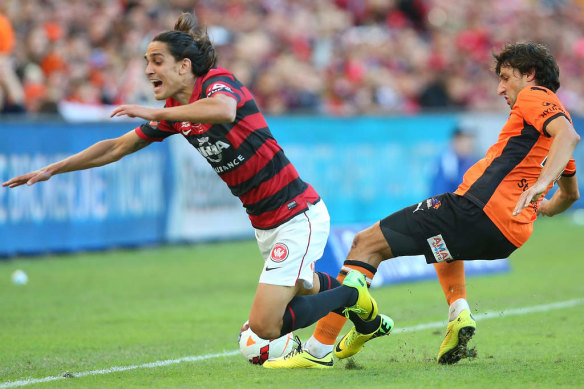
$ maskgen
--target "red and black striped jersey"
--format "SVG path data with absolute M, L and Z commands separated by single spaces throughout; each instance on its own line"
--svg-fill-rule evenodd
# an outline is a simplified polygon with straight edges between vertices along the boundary
M 527 207 L 517 216 L 512 215 L 521 193 L 536 182 L 544 165 L 553 140 L 546 130 L 547 125 L 554 119 L 564 115 L 571 123 L 571 118 L 555 94 L 550 90 L 540 86 L 529 86 L 521 90 L 496 143 L 488 149 L 486 156 L 470 168 L 465 174 L 462 182 L 455 193 L 463 196 L 478 205 L 501 231 L 511 243 L 519 247 L 529 238 L 533 229 L 533 222 L 536 218 L 536 207 Z M 566 176 L 575 175 L 576 166 L 572 157 L 562 174 Z M 551 183 L 541 198 L 551 189 L 554 183 Z
M 149 141 L 161 141 L 170 135 L 181 133 L 193 147 L 197 149 L 231 190 L 232 194 L 240 198 L 254 227 L 261 229 L 272 229 L 307 209 L 307 203 L 315 203 L 319 201 L 319 196 L 311 186 L 303 181 L 273 136 L 251 93 L 227 70 L 219 67 L 213 69 L 203 76 L 197 78 L 189 103 L 221 93 L 238 101 L 235 122 L 218 124 L 164 121 L 146 123 L 135 129 L 138 136 Z M 166 108 L 181 105 L 170 97 L 166 102 Z

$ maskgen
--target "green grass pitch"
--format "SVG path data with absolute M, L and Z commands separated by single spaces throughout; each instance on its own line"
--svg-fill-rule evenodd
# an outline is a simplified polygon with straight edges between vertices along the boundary
M 0 261 L 0 388 L 12 387 L 10 382 L 25 380 L 24 388 L 247 388 L 255 387 L 304 388 L 376 387 L 389 388 L 529 388 L 584 387 L 584 227 L 573 223 L 570 215 L 537 221 L 534 234 L 528 243 L 511 256 L 512 271 L 505 274 L 467 278 L 469 301 L 478 323 L 477 333 L 471 342 L 478 352 L 477 358 L 451 366 L 439 366 L 434 360 L 444 333 L 444 327 L 404 332 L 399 329 L 445 320 L 447 308 L 437 280 L 389 286 L 372 290 L 382 311 L 393 317 L 397 327 L 391 336 L 372 341 L 350 361 L 336 361 L 333 369 L 322 371 L 272 371 L 251 365 L 236 353 L 239 329 L 247 317 L 262 264 L 256 244 L 252 241 L 151 248 Z M 572 306 L 523 314 L 511 314 L 511 309 L 539 306 L 576 299 Z M 141 367 L 115 373 L 112 369 L 190 357 L 208 358 L 154 367 Z M 9 277 L 15 269 L 23 269 L 29 276 L 28 285 L 13 285 Z M 70 377 L 41 383 L 26 380 L 57 376 Z M 105 374 L 75 376 L 79 373 L 103 369 Z M 296 332 L 305 341 L 311 333 L 311 328 Z M 494 317 L 480 317 L 486 312 L 500 312 Z M 224 352 L 226 356 L 207 357 Z

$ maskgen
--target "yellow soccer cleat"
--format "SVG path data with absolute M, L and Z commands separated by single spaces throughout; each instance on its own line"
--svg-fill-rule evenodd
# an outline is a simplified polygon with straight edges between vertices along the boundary
M 318 358 L 314 356 L 307 351 L 303 349 L 299 341 L 298 342 L 298 346 L 291 351 L 287 355 L 277 358 L 268 360 L 263 363 L 263 367 L 270 369 L 286 369 L 301 368 L 324 369 L 333 367 L 333 360 L 332 351 L 322 358 Z
M 350 270 L 343 281 L 343 285 L 355 288 L 358 292 L 358 298 L 356 303 L 353 307 L 348 307 L 343 311 L 348 318 L 348 312 L 351 311 L 355 312 L 360 318 L 366 321 L 371 321 L 377 316 L 378 312 L 377 302 L 370 296 L 365 277 L 361 272 L 354 270 Z
M 469 341 L 473 336 L 476 330 L 476 323 L 469 310 L 463 310 L 457 317 L 456 319 L 448 323 L 446 335 L 441 345 L 437 359 L 440 364 L 455 364 L 463 358 L 472 357 L 476 356 L 476 353 L 471 352 L 466 348 Z
M 380 327 L 375 331 L 369 334 L 360 334 L 354 326 L 337 344 L 334 351 L 335 356 L 340 359 L 347 358 L 358 353 L 366 342 L 372 339 L 382 336 L 389 335 L 395 325 L 392 319 L 386 315 L 380 314 L 381 318 Z

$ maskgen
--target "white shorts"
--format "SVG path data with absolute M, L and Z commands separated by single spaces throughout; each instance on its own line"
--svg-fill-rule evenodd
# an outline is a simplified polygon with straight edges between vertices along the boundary
M 259 283 L 286 286 L 294 286 L 301 279 L 304 283 L 304 287 L 308 289 L 312 288 L 315 263 L 323 254 L 330 230 L 330 217 L 323 199 L 313 205 L 309 203 L 306 211 L 296 216 L 287 222 L 275 228 L 267 230 L 256 229 L 255 234 L 260 251 L 265 261 L 263 270 L 260 276 Z

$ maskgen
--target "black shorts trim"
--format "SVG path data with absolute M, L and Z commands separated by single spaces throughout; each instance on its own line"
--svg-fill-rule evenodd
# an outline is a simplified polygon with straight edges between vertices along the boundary
M 508 240 L 481 209 L 476 204 L 462 196 L 451 193 L 445 193 L 425 200 L 419 203 L 396 212 L 380 221 L 380 228 L 392 251 L 395 256 L 425 255 L 427 263 L 446 262 L 457 260 L 487 260 L 507 258 L 517 247 Z

